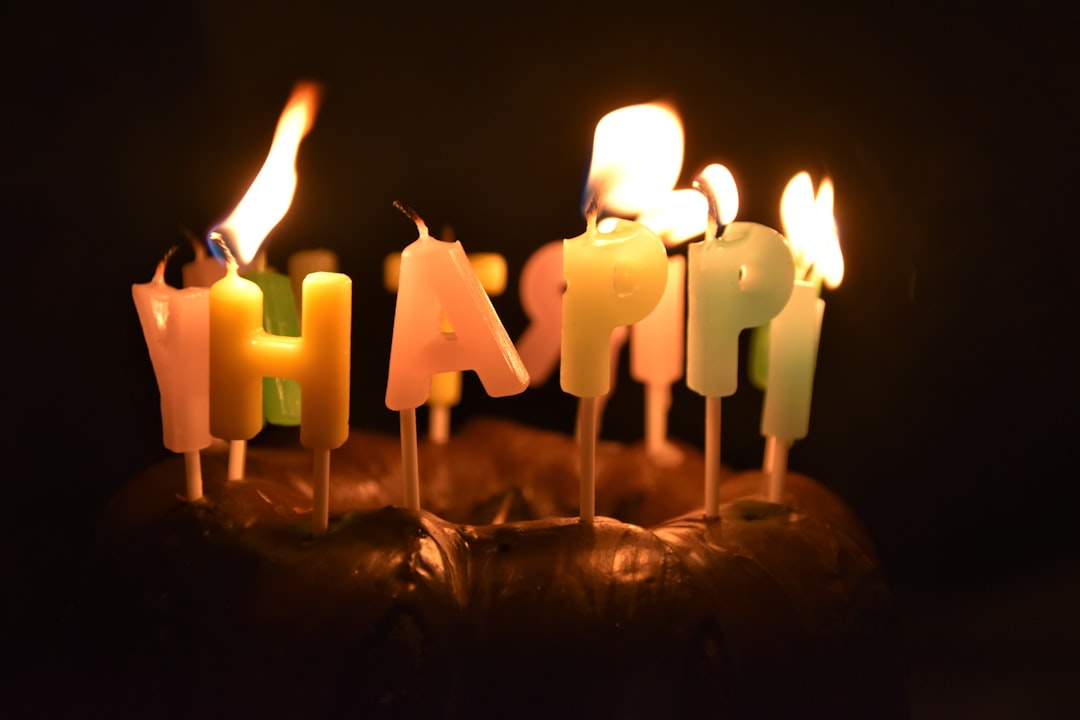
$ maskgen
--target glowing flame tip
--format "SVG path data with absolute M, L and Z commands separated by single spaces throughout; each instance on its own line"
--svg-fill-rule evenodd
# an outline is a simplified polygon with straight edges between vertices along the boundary
M 311 128 L 321 99 L 322 89 L 318 83 L 307 81 L 296 84 L 288 101 L 280 116 L 266 160 L 246 193 L 232 213 L 218 229 L 233 239 L 239 260 L 246 265 L 254 258 L 266 237 L 280 221 L 288 210 L 294 197 L 297 181 L 295 163 L 300 143 Z
M 781 198 L 781 215 L 785 231 L 795 256 L 797 268 L 810 275 L 809 279 L 813 281 L 819 279 L 828 287 L 835 288 L 841 283 L 844 272 L 844 264 L 834 212 L 835 191 L 830 178 L 824 178 L 815 195 L 812 181 L 808 172 L 799 172 L 788 183 Z

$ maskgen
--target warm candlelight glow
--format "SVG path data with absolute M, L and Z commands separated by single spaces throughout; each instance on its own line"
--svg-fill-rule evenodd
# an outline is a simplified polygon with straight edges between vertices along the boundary
M 707 213 L 707 200 L 703 194 L 693 189 L 682 189 L 669 192 L 662 197 L 659 203 L 641 214 L 637 219 L 658 234 L 665 243 L 670 246 L 680 243 L 704 232 Z
M 828 287 L 835 288 L 842 282 L 844 271 L 844 263 L 833 212 L 835 192 L 831 180 L 823 179 L 815 197 L 812 181 L 808 173 L 802 171 L 791 179 L 785 189 L 781 201 L 781 214 L 786 236 L 791 244 L 797 267 L 797 276 L 815 283 L 822 282 Z
M 684 143 L 681 122 L 672 109 L 662 104 L 643 104 L 621 108 L 606 115 L 597 123 L 585 200 L 586 206 L 597 194 L 604 209 L 617 214 L 636 214 L 654 205 L 657 199 L 673 187 L 681 171 Z
M 733 222 L 737 215 L 739 207 L 739 197 L 737 188 L 733 175 L 723 164 L 713 163 L 704 168 L 695 181 L 695 185 L 701 189 L 711 202 L 715 202 L 715 207 L 709 207 L 709 216 L 721 226 L 725 226 Z
M 230 216 L 218 228 L 232 243 L 240 264 L 245 265 L 253 260 L 263 241 L 284 216 L 291 204 L 297 184 L 297 176 L 295 164 L 299 145 L 312 126 L 321 96 L 321 86 L 315 83 L 297 83 L 279 120 L 267 159 L 246 193 Z

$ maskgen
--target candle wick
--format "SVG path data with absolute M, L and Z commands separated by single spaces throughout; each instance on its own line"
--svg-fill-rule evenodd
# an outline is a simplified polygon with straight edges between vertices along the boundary
M 153 278 L 153 282 L 158 283 L 164 283 L 164 275 L 166 266 L 170 258 L 174 255 L 178 248 L 174 245 L 168 250 L 158 264 Z
M 704 195 L 707 201 L 708 213 L 706 240 L 714 240 L 723 232 L 724 226 L 720 224 L 718 205 L 715 192 L 704 175 L 698 175 L 692 182 L 693 187 Z
M 225 257 L 228 269 L 237 270 L 238 264 L 236 260 L 224 238 L 223 234 L 215 230 L 210 232 L 208 237 L 209 241 L 213 243 L 221 250 Z
M 394 206 L 413 221 L 416 225 L 421 237 L 425 237 L 429 236 L 428 228 L 422 218 L 411 208 L 404 205 L 400 202 L 396 200 L 392 202 Z
M 587 223 L 587 230 L 590 235 L 595 235 L 597 231 L 597 220 L 601 205 L 600 192 L 596 191 L 590 195 L 584 210 Z
M 813 274 L 815 270 L 815 263 L 811 262 L 807 268 L 802 279 L 808 282 L 812 280 Z

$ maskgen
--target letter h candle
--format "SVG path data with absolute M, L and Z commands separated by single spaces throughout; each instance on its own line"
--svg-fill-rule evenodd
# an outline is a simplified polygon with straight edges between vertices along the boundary
M 286 377 L 299 381 L 302 390 L 300 443 L 314 451 L 315 463 L 313 486 L 314 503 L 313 528 L 315 536 L 326 532 L 328 520 L 329 451 L 342 445 L 348 437 L 352 279 L 340 273 L 316 272 L 304 279 L 302 293 L 302 334 L 298 337 L 275 336 L 263 330 L 262 292 L 256 284 L 239 276 L 234 260 L 229 262 L 226 276 L 210 289 L 210 391 L 211 407 L 210 430 L 214 436 L 229 440 L 248 440 L 258 433 L 263 423 L 262 403 L 263 377 Z

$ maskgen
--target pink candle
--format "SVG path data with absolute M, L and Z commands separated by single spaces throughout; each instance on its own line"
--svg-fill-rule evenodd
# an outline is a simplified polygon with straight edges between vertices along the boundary
M 419 509 L 419 485 L 416 442 L 415 409 L 429 398 L 432 375 L 443 372 L 471 370 L 476 371 L 488 395 L 499 397 L 519 393 L 529 385 L 529 375 L 495 311 L 460 242 L 442 242 L 430 236 L 424 222 L 413 212 L 402 208 L 416 223 L 420 237 L 402 251 L 386 397 L 386 406 L 401 413 L 402 456 L 406 507 Z M 454 329 L 451 333 L 443 330 L 443 315 Z
M 529 374 L 531 385 L 541 385 L 547 381 L 559 361 L 562 324 L 562 296 L 565 289 L 565 282 L 562 276 L 563 254 L 563 242 L 556 240 L 543 245 L 532 254 L 524 265 L 520 278 L 520 297 L 523 308 L 531 323 L 517 342 L 518 352 Z
M 476 372 L 488 394 L 496 398 L 519 393 L 528 386 L 529 376 L 469 261 L 460 242 L 442 242 L 430 236 L 422 220 L 415 218 L 420 236 L 402 252 L 386 399 L 387 407 L 393 410 L 415 408 L 427 402 L 431 377 L 438 372 L 472 370 Z M 445 333 L 442 328 L 443 312 L 453 327 L 453 332 Z
M 209 429 L 209 344 L 208 307 L 209 291 L 205 288 L 175 289 L 164 281 L 165 260 L 161 260 L 151 282 L 132 285 L 132 293 L 158 383 L 160 395 L 164 445 L 171 451 L 185 454 L 188 499 L 194 501 L 202 496 L 201 468 L 198 451 L 209 446 L 212 441 Z

